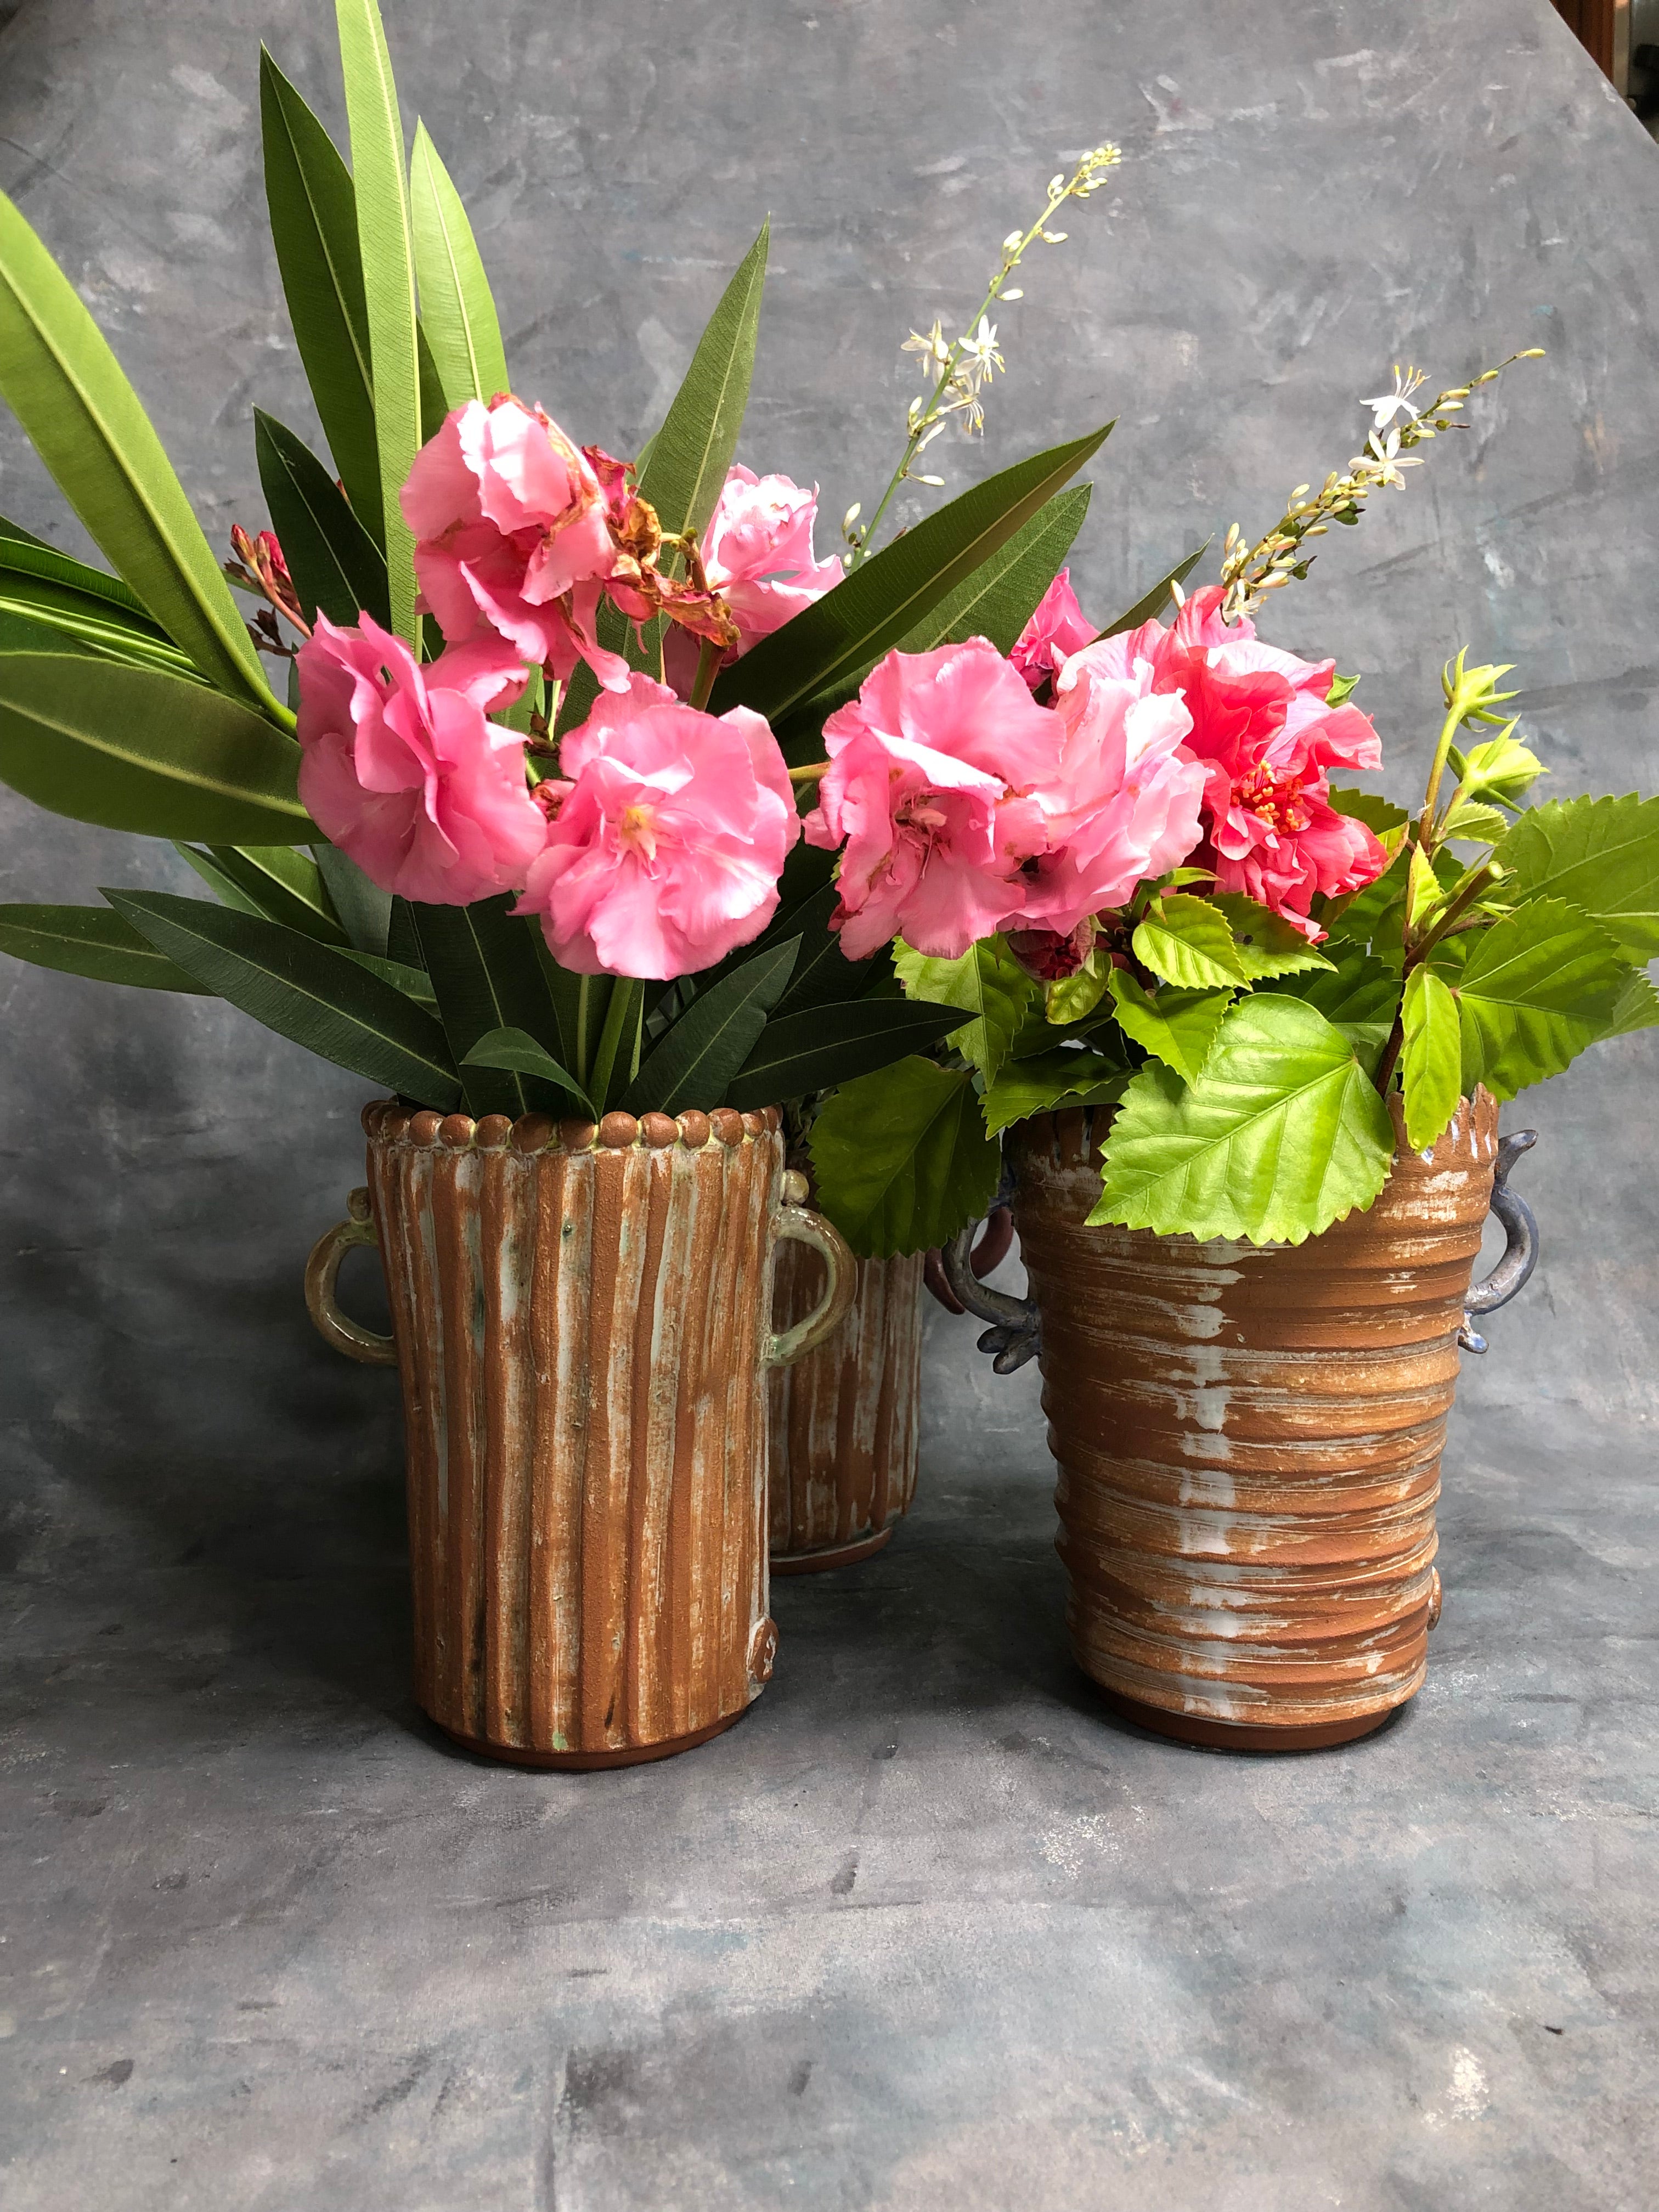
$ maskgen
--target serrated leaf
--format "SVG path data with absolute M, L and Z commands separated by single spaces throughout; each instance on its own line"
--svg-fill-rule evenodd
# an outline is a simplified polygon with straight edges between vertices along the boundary
M 208 987 L 167 958 L 117 913 L 108 908 L 37 904 L 0 904 L 0 951 L 35 965 L 101 981 L 204 995 Z
M 1447 903 L 1446 893 L 1430 855 L 1419 845 L 1412 846 L 1407 867 L 1405 908 L 1407 927 L 1419 936 Z
M 1329 971 L 1298 975 L 1261 987 L 1312 1006 L 1349 1039 L 1368 1074 L 1372 1071 L 1390 1034 L 1401 1001 L 1401 984 L 1399 970 L 1365 952 L 1354 949 L 1344 951 L 1335 967 Z
M 1431 1147 L 1448 1125 L 1462 1095 L 1461 1029 L 1457 1000 L 1444 981 L 1430 968 L 1419 965 L 1407 979 L 1402 1010 L 1403 1039 L 1401 1066 L 1407 1139 L 1413 1149 L 1422 1152 Z
M 363 611 L 386 627 L 391 626 L 386 560 L 333 479 L 298 437 L 278 421 L 254 409 L 256 462 L 270 518 L 308 623 L 314 623 L 318 608 L 338 626 L 354 625 Z
M 818 1206 L 860 1256 L 884 1257 L 941 1246 L 990 1206 L 1000 1177 L 1000 1147 L 985 1131 L 971 1079 L 966 1070 L 944 1069 L 914 1055 L 842 1086 L 816 1117 L 809 1140 Z
M 949 1041 L 989 1082 L 994 1079 L 1027 1012 L 1038 995 L 1036 985 L 1014 959 L 1000 934 L 977 942 L 960 960 L 930 958 L 900 943 L 895 949 L 895 967 L 902 988 L 911 1000 L 963 1008 L 973 1018 L 951 1035 Z
M 695 1108 L 708 1110 L 725 1103 L 734 1079 L 744 1067 L 766 1026 L 768 1015 L 788 986 L 799 943 L 792 939 L 764 951 L 699 995 L 647 1058 L 623 1102 L 624 1110 L 637 1115 L 651 1110 L 673 1114 Z
M 1163 980 L 1185 990 L 1237 988 L 1249 980 L 1225 914 L 1214 901 L 1178 892 L 1152 902 L 1131 941 L 1135 957 Z
M 1209 902 L 1227 918 L 1238 959 L 1247 977 L 1253 981 L 1291 974 L 1330 968 L 1332 963 L 1304 934 L 1279 915 L 1240 893 L 1218 893 Z
M 1514 877 L 1504 887 L 1523 899 L 1559 898 L 1602 925 L 1632 960 L 1645 961 L 1659 952 L 1659 798 L 1644 800 L 1634 795 L 1551 802 L 1528 811 L 1512 826 L 1494 856 Z
M 462 1067 L 482 1067 L 529 1077 L 550 1089 L 562 1090 L 591 1119 L 599 1120 L 598 1111 L 581 1085 L 532 1037 L 515 1027 L 503 1027 L 489 1031 L 477 1040 L 463 1057 Z
M 464 204 L 422 122 L 417 122 L 410 167 L 410 201 L 416 264 L 422 320 L 447 409 L 475 398 L 487 404 L 492 398 L 511 389 L 498 319 L 489 282 Z
M 268 920 L 168 894 L 110 891 L 102 894 L 152 944 L 217 994 L 270 1028 L 324 1058 L 426 1107 L 448 1112 L 459 1103 L 461 1090 L 440 1027 L 421 1007 L 348 956 Z
M 0 193 L 0 389 L 42 460 L 102 552 L 172 641 L 217 688 L 282 717 L 221 569 L 148 416 L 87 308 L 14 204 Z
M 1389 1174 L 1395 1138 L 1388 1111 L 1342 1034 L 1305 1003 L 1278 994 L 1251 994 L 1229 1013 L 1200 1079 L 1188 1087 L 1170 1069 L 1150 1065 L 1129 1083 L 1107 1139 L 1103 1196 L 1088 1219 L 1198 1238 L 1298 1243 L 1374 1200 Z
M 1381 838 L 1388 832 L 1407 827 L 1411 818 L 1407 811 L 1379 795 L 1355 788 L 1330 786 L 1327 795 L 1333 810 L 1363 822 Z
M 1374 954 L 1399 969 L 1403 964 L 1406 892 L 1408 870 L 1407 848 L 1403 845 L 1383 872 L 1361 890 L 1329 902 L 1321 918 L 1330 939 L 1370 948 Z
M 1462 1018 L 1464 1091 L 1471 1093 L 1481 1081 L 1502 1101 L 1565 1069 L 1577 1054 L 1605 1033 L 1629 973 L 1608 932 L 1559 898 L 1534 899 L 1480 933 L 1464 966 L 1452 981 Z
M 1137 628 L 1158 617 L 1172 599 L 1175 587 L 1182 585 L 1205 554 L 1211 541 L 1206 539 L 1204 544 L 1192 552 L 1156 582 L 1132 607 L 1098 633 L 1097 642 Z
M 0 779 L 46 808 L 74 818 L 147 835 L 215 843 L 267 843 L 307 836 L 313 827 L 297 796 L 298 747 L 248 707 L 220 693 L 172 676 L 87 656 L 35 653 L 0 653 Z
M 423 969 L 429 976 L 452 1055 L 459 1067 L 469 1109 L 476 1116 L 496 1111 L 517 1117 L 535 1110 L 557 1110 L 559 1098 L 525 1073 L 471 1060 L 471 1048 L 480 1038 L 503 1028 L 518 1029 L 551 1045 L 557 1033 L 556 1015 L 531 931 L 536 926 L 512 915 L 513 895 L 507 894 L 461 906 L 410 904 Z
M 728 1090 L 727 1102 L 742 1109 L 781 1103 L 812 1094 L 877 1071 L 903 1055 L 937 1042 L 951 1025 L 955 1011 L 909 1002 L 902 998 L 865 997 L 854 1001 L 818 1006 L 792 1013 L 775 1012 Z
M 1097 1052 L 1060 1048 L 1027 1059 L 1009 1060 L 994 1084 L 987 1087 L 981 1101 L 986 1127 L 991 1136 L 1040 1113 L 1066 1108 L 1116 1103 L 1133 1073 L 1125 1065 Z
M 1630 1034 L 1659 1025 L 1659 996 L 1647 974 L 1639 970 L 1629 972 L 1601 1036 L 1602 1040 Z
M 1050 1027 L 1059 1027 L 1083 1022 L 1097 1009 L 1106 993 L 1111 970 L 1104 952 L 1097 946 L 1073 975 L 1050 981 L 1042 989 L 1043 1018 Z
M 639 495 L 654 507 L 665 532 L 705 529 L 718 500 L 731 464 L 748 399 L 769 251 L 769 223 L 761 232 L 726 289 L 698 343 L 684 380 L 651 444 L 649 456 L 639 480 Z
M 1495 844 L 1505 836 L 1510 826 L 1509 819 L 1498 807 L 1468 800 L 1460 800 L 1450 811 L 1442 825 L 1439 833 L 1443 839 L 1489 845 Z
M 1214 1042 L 1231 999 L 1230 991 L 1183 991 L 1167 986 L 1152 997 L 1127 973 L 1115 969 L 1109 981 L 1118 1024 L 1128 1036 L 1188 1082 L 1196 1080 Z

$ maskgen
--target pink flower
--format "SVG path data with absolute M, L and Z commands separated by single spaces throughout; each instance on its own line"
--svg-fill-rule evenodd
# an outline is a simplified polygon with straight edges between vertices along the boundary
M 1048 848 L 1048 825 L 1034 788 L 1059 775 L 1063 726 L 1058 715 L 1035 702 L 1023 680 L 990 642 L 981 638 L 918 654 L 890 652 L 865 681 L 857 700 L 830 715 L 823 732 L 831 765 L 819 784 L 819 804 L 805 825 L 808 842 L 830 850 L 846 840 L 839 875 L 840 905 L 833 919 L 848 958 L 866 958 L 896 933 L 928 956 L 955 958 L 1025 908 L 1023 864 Z
M 556 806 L 544 848 L 532 867 L 518 912 L 540 914 L 548 944 L 561 965 L 574 972 L 667 979 L 705 969 L 760 933 L 777 907 L 777 878 L 799 827 L 787 770 L 764 718 L 740 707 L 718 718 L 685 706 L 665 686 L 635 672 L 625 690 L 601 696 L 586 724 L 562 741 L 562 781 L 538 787 Z
M 739 644 L 726 659 L 736 659 L 842 581 L 842 563 L 836 556 L 817 562 L 812 544 L 817 487 L 807 491 L 781 474 L 759 477 L 740 464 L 731 468 L 702 540 L 702 558 L 708 585 L 724 599 L 737 623 Z M 699 653 L 690 635 L 675 631 L 665 638 L 665 673 L 683 696 L 690 695 Z
M 319 613 L 314 635 L 299 651 L 299 796 L 323 832 L 380 887 L 416 902 L 460 905 L 521 884 L 546 836 L 546 822 L 526 785 L 523 738 L 486 720 L 487 711 L 510 703 L 522 688 L 524 670 L 509 647 L 493 637 L 452 647 L 422 668 L 404 644 L 364 615 L 356 629 L 340 629 Z
M 594 629 L 603 585 L 617 566 L 607 494 L 592 465 L 539 408 L 532 412 L 510 397 L 497 397 L 488 408 L 476 399 L 453 411 L 417 456 L 402 494 L 403 512 L 416 538 L 414 562 L 425 608 L 434 615 L 447 640 L 457 643 L 493 632 L 511 641 L 521 660 L 541 665 L 563 682 L 583 659 L 608 689 L 626 687 L 627 663 L 598 645 Z
M 1067 656 L 1093 643 L 1097 630 L 1085 617 L 1069 581 L 1069 568 L 1062 568 L 1055 576 L 1013 647 L 1010 659 L 1035 695 L 1056 678 Z

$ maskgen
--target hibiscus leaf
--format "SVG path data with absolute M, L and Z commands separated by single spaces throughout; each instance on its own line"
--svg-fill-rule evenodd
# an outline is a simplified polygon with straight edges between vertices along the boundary
M 1403 843 L 1389 866 L 1370 884 L 1357 892 L 1327 903 L 1320 918 L 1330 938 L 1370 949 L 1376 957 L 1390 963 L 1397 972 L 1403 966 L 1405 907 L 1410 863 L 1408 855 L 1418 848 Z
M 1462 1096 L 1462 1049 L 1458 1002 L 1447 983 L 1428 966 L 1418 966 L 1407 979 L 1402 1010 L 1403 1042 L 1401 1066 L 1407 1139 L 1413 1149 L 1424 1152 L 1432 1146 L 1450 1121 Z
M 1135 957 L 1164 980 L 1181 988 L 1200 989 L 1237 987 L 1249 980 L 1226 915 L 1214 901 L 1178 892 L 1152 902 L 1131 942 Z
M 155 947 L 214 992 L 267 1027 L 343 1067 L 438 1111 L 451 1111 L 460 1099 L 460 1087 L 440 1025 L 421 1006 L 341 951 L 324 945 L 278 923 L 172 894 L 105 890 L 104 896 Z
M 1462 971 L 1449 977 L 1462 1017 L 1463 1091 L 1472 1093 L 1478 1081 L 1504 1100 L 1565 1069 L 1577 1054 L 1604 1034 L 1629 974 L 1616 943 L 1602 927 L 1558 896 L 1531 900 L 1480 933 Z
M 410 166 L 410 202 L 415 255 L 422 320 L 447 410 L 475 398 L 483 403 L 511 389 L 498 319 L 488 278 L 461 199 L 422 122 L 417 122 Z
M 622 1103 L 623 1109 L 636 1115 L 653 1109 L 672 1115 L 691 1109 L 708 1110 L 723 1103 L 767 1025 L 767 1017 L 787 988 L 800 943 L 796 938 L 767 949 L 699 994 L 646 1059 Z M 750 1103 L 767 1104 L 777 1102 L 769 1097 Z M 801 1018 L 814 1022 L 822 1018 L 815 1013 Z
M 462 1069 L 482 1067 L 532 1079 L 534 1088 L 563 1091 L 592 1119 L 599 1120 L 599 1113 L 585 1090 L 544 1047 L 525 1031 L 511 1025 L 488 1031 L 463 1055 Z
M 705 529 L 714 510 L 732 462 L 749 396 L 769 252 L 770 223 L 765 225 L 728 284 L 700 339 L 685 377 L 650 446 L 649 456 L 638 482 L 639 495 L 653 507 L 665 533 Z
M 559 1030 L 552 1000 L 531 932 L 537 925 L 513 915 L 511 893 L 461 906 L 410 903 L 424 970 L 430 979 L 451 1051 L 459 1066 L 469 1110 L 475 1115 L 558 1110 L 559 1097 L 531 1074 L 489 1063 L 468 1065 L 472 1048 L 480 1038 L 503 1028 L 519 1029 L 549 1047 L 558 1042 Z
M 941 1069 L 926 1059 L 912 1056 L 842 1085 L 817 1115 L 809 1139 L 818 1206 L 861 1257 L 885 1257 L 941 1246 L 990 1207 L 1000 1177 L 1000 1146 L 985 1131 L 971 1078 L 966 1070 Z
M 988 1082 L 994 1081 L 1037 993 L 1037 986 L 1012 955 L 1001 934 L 981 939 L 960 959 L 948 960 L 927 957 L 900 943 L 895 950 L 895 968 L 907 995 L 913 1000 L 962 1008 L 973 1018 L 947 1039 Z
M 0 905 L 0 951 L 38 966 L 103 981 L 195 994 L 206 994 L 208 988 L 166 957 L 118 914 L 106 908 L 27 904 Z
M 872 1073 L 921 1047 L 934 1043 L 957 1018 L 956 1010 L 911 1003 L 901 998 L 868 996 L 855 1001 L 817 1006 L 795 1012 L 774 1014 L 728 1090 L 728 1103 L 746 1109 L 803 1097 Z
M 1132 607 L 1098 633 L 1097 642 L 1139 627 L 1158 617 L 1172 599 L 1176 588 L 1181 586 L 1202 558 L 1211 542 L 1209 538 L 1157 581 Z
M 1506 835 L 1510 826 L 1509 818 L 1496 806 L 1460 799 L 1443 823 L 1439 833 L 1443 839 L 1487 845 L 1494 845 Z
M 1560 899 L 1601 924 L 1632 959 L 1644 961 L 1659 952 L 1659 798 L 1644 800 L 1634 795 L 1550 802 L 1522 814 L 1493 856 L 1514 878 L 1504 886 L 1523 899 Z
M 1333 810 L 1364 823 L 1381 838 L 1387 832 L 1405 827 L 1411 818 L 1407 811 L 1379 795 L 1355 788 L 1330 786 L 1327 793 Z
M 1628 973 L 1601 1036 L 1602 1040 L 1629 1034 L 1659 1025 L 1659 995 L 1647 975 L 1641 970 Z
M 1328 969 L 1333 963 L 1304 934 L 1279 915 L 1240 893 L 1222 893 L 1212 896 L 1210 902 L 1225 915 L 1232 931 L 1237 953 L 1247 977 L 1253 981 L 1307 970 Z
M 1189 1083 L 1197 1079 L 1215 1040 L 1232 996 L 1227 990 L 1179 990 L 1168 986 L 1152 997 L 1127 972 L 1114 969 L 1109 981 L 1118 1024 L 1128 1036 Z
M 987 1131 L 994 1137 L 1007 1127 L 1043 1112 L 1076 1106 L 1115 1103 L 1133 1073 L 1124 1063 L 1094 1051 L 1060 1048 L 1030 1058 L 1010 1060 L 983 1095 L 982 1106 Z
M 1346 1036 L 1368 1073 L 1373 1069 L 1391 1032 L 1401 1000 L 1401 983 L 1399 969 L 1357 948 L 1338 945 L 1339 960 L 1334 969 L 1267 982 L 1261 988 L 1311 1006 Z
M 300 439 L 278 421 L 254 409 L 256 462 L 270 520 L 308 622 L 314 623 L 318 609 L 339 626 L 353 625 L 364 611 L 386 627 L 391 624 L 386 560 L 335 481 Z
M 1108 1136 L 1103 1195 L 1088 1220 L 1195 1237 L 1298 1243 L 1373 1200 L 1387 1178 L 1395 1148 L 1393 1121 L 1345 1037 L 1313 1008 L 1285 995 L 1251 994 L 1228 1014 L 1200 1078 L 1188 1087 L 1169 1068 L 1151 1064 L 1130 1082 Z

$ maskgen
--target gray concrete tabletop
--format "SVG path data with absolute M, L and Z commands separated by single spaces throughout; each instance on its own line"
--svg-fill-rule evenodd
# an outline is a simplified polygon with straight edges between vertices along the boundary
M 1291 1761 L 1197 1753 L 1115 1723 L 1070 1662 L 1036 1380 L 992 1376 L 965 1322 L 931 1317 L 919 1504 L 880 1559 L 777 1587 L 778 1674 L 738 1729 L 661 1766 L 575 1778 L 492 1768 L 447 1748 L 411 1705 L 395 1383 L 337 1362 L 307 1328 L 299 1271 L 361 1170 L 360 1086 L 211 1002 L 125 994 L 10 965 L 0 975 L 0 2201 L 9 2212 L 746 2212 L 746 2208 L 1410 2212 L 1648 2212 L 1656 2190 L 1656 1037 L 1620 1040 L 1505 1114 L 1542 1132 L 1518 1175 L 1544 1225 L 1544 1264 L 1466 1370 L 1443 1473 L 1444 1614 L 1423 1694 L 1374 1740 Z M 1546 346 L 1275 607 L 1267 634 L 1361 673 L 1401 790 L 1421 775 L 1446 657 L 1511 661 L 1555 790 L 1658 788 L 1659 154 L 1542 0 L 1053 0 L 1042 9 L 951 0 L 398 1 L 386 9 L 407 115 L 424 114 L 473 211 L 520 385 L 584 438 L 629 452 L 655 421 L 721 282 L 770 210 L 774 270 L 743 459 L 819 483 L 831 519 L 885 476 L 911 387 L 897 342 L 976 301 L 1000 241 L 1070 152 L 1115 137 L 1126 162 L 1007 309 L 984 445 L 935 447 L 951 485 L 1114 416 L 1073 577 L 1103 617 L 1217 526 L 1265 527 L 1291 486 L 1344 460 L 1396 359 L 1447 383 L 1523 345 Z M 250 406 L 314 431 L 263 226 L 256 82 L 260 35 L 333 124 L 342 114 L 325 0 L 21 0 L 0 33 L 0 178 L 58 253 L 133 376 L 212 535 L 260 520 Z M 189 886 L 170 852 L 52 819 L 0 792 L 5 897 L 88 898 L 98 884 Z M 84 543 L 9 419 L 0 424 L 0 509 L 70 548 Z

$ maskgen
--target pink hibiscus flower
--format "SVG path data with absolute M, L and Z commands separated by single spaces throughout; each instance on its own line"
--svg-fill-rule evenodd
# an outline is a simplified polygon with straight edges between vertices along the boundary
M 1014 646 L 1010 659 L 1034 694 L 1040 694 L 1058 675 L 1068 656 L 1093 643 L 1097 629 L 1085 617 L 1069 581 L 1069 568 L 1060 569 Z

